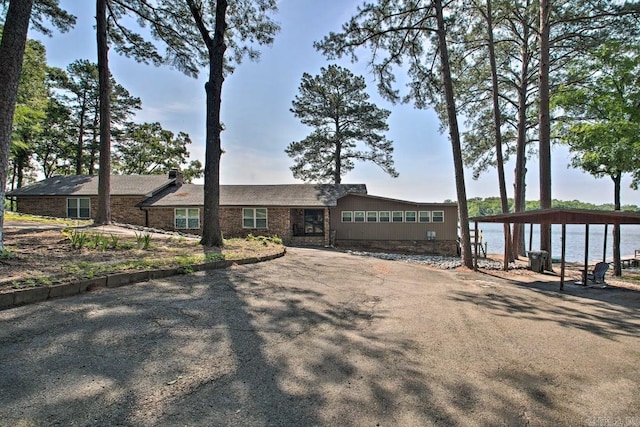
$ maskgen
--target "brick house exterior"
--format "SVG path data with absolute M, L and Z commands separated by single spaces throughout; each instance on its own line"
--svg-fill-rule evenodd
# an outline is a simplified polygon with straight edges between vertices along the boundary
M 286 245 L 331 245 L 363 249 L 455 255 L 457 248 L 457 206 L 453 204 L 421 204 L 367 195 L 365 184 L 288 184 L 284 185 L 221 185 L 219 219 L 223 237 L 228 238 L 252 235 L 279 236 Z M 179 171 L 172 171 L 168 177 L 144 175 L 111 176 L 111 215 L 114 222 L 124 223 L 191 234 L 202 234 L 204 220 L 204 189 L 203 185 L 185 184 Z M 50 178 L 7 193 L 7 197 L 15 199 L 18 212 L 45 216 L 94 219 L 97 211 L 98 178 L 94 176 L 65 176 Z M 391 214 L 406 213 L 401 223 L 382 220 Z M 425 212 L 431 218 L 432 212 L 437 221 L 422 222 Z M 355 217 L 352 221 L 345 221 L 346 212 Z M 359 223 L 362 215 L 367 215 L 367 219 Z

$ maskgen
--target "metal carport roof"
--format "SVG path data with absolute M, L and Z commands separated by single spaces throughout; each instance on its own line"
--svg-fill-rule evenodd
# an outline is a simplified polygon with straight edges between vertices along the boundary
M 565 262 L 566 224 L 586 224 L 586 239 L 588 242 L 588 227 L 592 224 L 640 224 L 640 213 L 625 211 L 614 211 L 575 209 L 552 208 L 510 213 L 506 213 L 488 216 L 470 218 L 469 221 L 475 222 L 477 231 L 477 224 L 481 222 L 489 223 L 526 224 L 558 224 L 562 225 L 562 243 L 561 276 L 560 288 L 562 291 L 564 284 Z M 588 246 L 586 241 L 585 248 L 585 254 L 584 277 L 586 278 L 588 266 Z M 476 254 L 476 270 L 477 268 L 477 252 Z M 507 248 L 505 247 L 505 259 Z

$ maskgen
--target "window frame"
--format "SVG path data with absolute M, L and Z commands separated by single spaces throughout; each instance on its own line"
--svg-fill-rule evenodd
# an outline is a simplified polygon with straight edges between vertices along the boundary
M 405 222 L 410 223 L 416 223 L 417 221 L 417 212 L 415 211 L 405 211 L 404 216 L 404 218 Z M 409 217 L 408 213 L 409 214 L 413 214 L 413 219 L 411 220 L 408 219 Z
M 362 223 L 366 222 L 366 212 L 364 211 L 354 211 L 354 222 L 357 223 Z
M 88 197 L 68 197 L 66 200 L 66 218 L 83 219 L 91 219 L 91 199 Z M 76 205 L 73 209 L 75 210 L 76 215 L 69 215 L 70 209 L 69 203 L 71 200 L 75 201 Z M 87 201 L 87 208 L 82 208 L 80 201 Z M 81 214 L 83 209 L 86 209 L 87 213 L 87 216 L 82 216 Z
M 257 207 L 249 208 L 244 207 L 242 210 L 242 229 L 268 229 L 268 208 L 261 208 Z M 264 211 L 264 217 L 258 217 L 258 211 Z M 247 219 L 252 222 L 250 226 L 246 224 Z M 260 224 L 259 225 L 259 221 L 264 221 L 264 225 Z M 251 216 L 246 215 L 247 211 L 251 213 Z
M 366 211 L 366 222 L 369 223 L 377 223 L 378 221 L 378 211 Z M 371 219 L 370 214 L 374 214 L 373 219 Z
M 431 216 L 432 214 L 432 218 L 431 218 L 433 223 L 443 223 L 445 222 L 444 217 L 445 219 L 444 212 L 444 211 L 440 210 L 442 211 L 432 211 Z M 438 220 L 436 220 L 436 214 L 441 214 L 439 215 L 438 216 Z
M 181 230 L 185 230 L 200 229 L 200 208 L 174 208 L 174 229 Z M 179 217 L 178 215 L 178 211 L 184 211 L 184 218 L 179 219 L 184 219 L 185 223 L 185 227 L 178 226 L 178 221 Z M 190 222 L 197 219 L 197 227 L 192 227 Z M 195 210 L 195 216 L 193 214 Z
M 391 221 L 391 215 L 390 211 L 379 211 L 378 214 L 378 222 L 383 223 L 390 223 Z M 386 216 L 384 216 L 385 220 L 381 219 L 383 218 L 383 214 L 386 214 Z
M 346 223 L 350 223 L 354 222 L 353 219 L 353 211 L 341 211 L 341 222 Z M 345 214 L 348 214 L 349 219 L 347 220 L 345 220 Z
M 392 211 L 391 216 L 391 222 L 394 223 L 400 223 L 404 222 L 404 211 Z M 399 213 L 400 215 L 400 220 L 398 221 L 396 221 L 397 216 L 395 215 Z
M 430 223 L 431 221 L 431 212 L 429 211 L 418 211 L 418 222 L 421 223 Z M 426 220 L 422 221 L 423 217 L 421 214 L 426 214 Z

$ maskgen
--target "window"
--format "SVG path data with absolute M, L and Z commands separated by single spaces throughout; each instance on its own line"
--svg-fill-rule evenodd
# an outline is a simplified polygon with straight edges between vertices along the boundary
M 353 213 L 350 211 L 342 211 L 342 222 L 352 222 L 353 220 Z
M 444 212 L 442 211 L 433 211 L 432 214 L 432 220 L 435 224 L 437 222 L 441 223 L 444 222 Z
M 255 229 L 259 228 L 266 229 L 267 227 L 267 208 L 243 208 L 243 228 L 251 228 Z
M 418 216 L 419 222 L 423 223 L 427 223 L 430 222 L 430 212 L 428 211 L 419 211 Z
M 408 222 L 416 222 L 416 211 L 406 211 L 405 214 L 405 221 Z
M 67 198 L 67 218 L 90 218 L 90 198 Z
M 304 209 L 304 235 L 324 235 L 324 209 Z
M 392 214 L 392 222 L 402 222 L 403 220 L 403 216 L 404 212 L 402 211 L 393 211 Z
M 427 240 L 433 241 L 431 240 L 436 240 L 436 232 L 434 231 L 427 231 Z
M 354 218 L 355 222 L 364 222 L 365 220 L 365 212 L 363 211 L 354 211 Z
M 390 222 L 390 212 L 388 211 L 380 211 L 379 214 L 379 222 Z
M 378 212 L 376 211 L 367 211 L 366 216 L 366 221 L 369 222 L 377 222 L 378 220 Z
M 200 210 L 197 208 L 182 208 L 180 209 L 175 209 L 174 214 L 174 225 L 176 229 L 200 229 Z

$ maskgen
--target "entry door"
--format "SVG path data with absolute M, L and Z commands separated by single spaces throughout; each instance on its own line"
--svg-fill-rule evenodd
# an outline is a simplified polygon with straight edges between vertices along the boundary
M 304 209 L 304 235 L 324 235 L 324 209 Z

